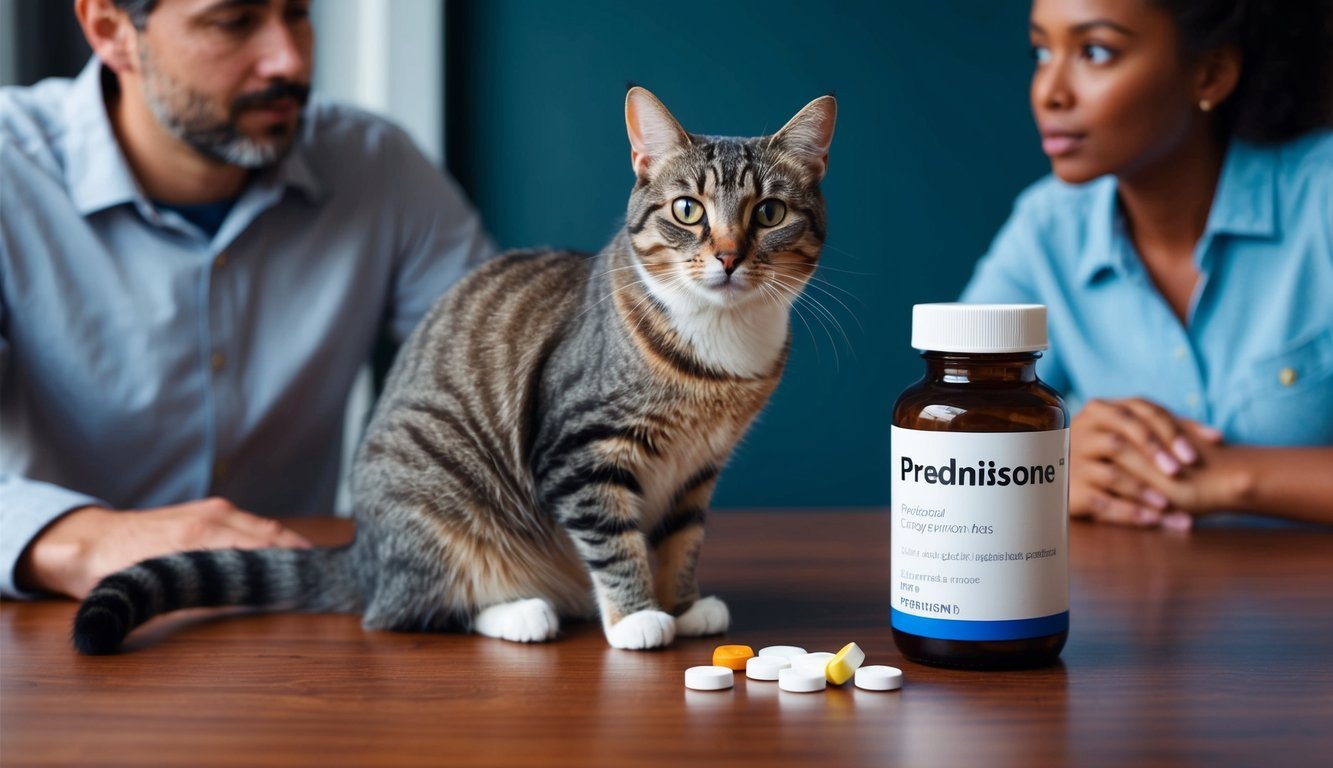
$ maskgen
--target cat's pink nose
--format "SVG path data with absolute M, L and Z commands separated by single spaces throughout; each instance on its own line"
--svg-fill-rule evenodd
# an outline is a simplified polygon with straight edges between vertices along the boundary
M 734 271 L 740 259 L 736 252 L 718 252 L 715 257 L 722 263 L 726 275 L 731 275 Z

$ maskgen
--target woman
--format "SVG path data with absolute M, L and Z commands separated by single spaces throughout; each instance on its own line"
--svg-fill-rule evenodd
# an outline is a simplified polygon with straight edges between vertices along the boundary
M 963 294 L 967 302 L 1036 302 L 1048 305 L 1052 350 L 1039 364 L 1040 376 L 1067 395 L 1072 407 L 1070 515 L 1121 524 L 1188 528 L 1196 516 L 1227 510 L 1333 524 L 1333 132 L 1329 132 L 1333 64 L 1328 0 L 1263 4 L 1233 0 L 1035 0 L 1029 29 L 1036 63 L 1031 88 L 1032 108 L 1055 175 L 1026 190 Z

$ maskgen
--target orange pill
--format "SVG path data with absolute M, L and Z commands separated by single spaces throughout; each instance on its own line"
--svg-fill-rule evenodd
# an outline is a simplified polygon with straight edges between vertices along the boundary
M 748 645 L 723 645 L 715 648 L 712 659 L 713 665 L 724 667 L 734 670 L 745 670 L 747 660 L 755 656 L 755 651 Z

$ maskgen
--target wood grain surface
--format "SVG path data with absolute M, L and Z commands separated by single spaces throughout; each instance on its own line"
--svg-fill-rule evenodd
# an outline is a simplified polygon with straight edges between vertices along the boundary
M 89 658 L 75 654 L 68 639 L 73 601 L 5 602 L 0 608 L 0 764 L 8 766 L 260 766 L 325 765 L 781 766 L 1332 765 L 1333 750 L 1333 535 L 1326 531 L 1215 529 L 1181 535 L 1076 524 L 1071 531 L 1072 631 L 1060 665 L 1020 673 L 958 671 L 915 665 L 899 656 L 888 631 L 888 512 L 721 512 L 712 515 L 700 573 L 706 591 L 723 597 L 733 610 L 732 630 L 723 638 L 684 639 L 665 651 L 635 652 L 610 649 L 596 625 L 573 624 L 552 644 L 520 645 L 474 636 L 363 632 L 356 616 L 199 611 L 160 618 L 134 634 L 120 656 Z M 730 692 L 696 692 L 683 688 L 684 669 L 708 662 L 717 643 L 792 644 L 832 652 L 851 640 L 863 646 L 870 662 L 900 666 L 907 682 L 900 692 L 876 693 L 845 687 L 798 695 L 740 676 Z M 297 521 L 295 527 L 327 544 L 351 537 L 347 520 Z

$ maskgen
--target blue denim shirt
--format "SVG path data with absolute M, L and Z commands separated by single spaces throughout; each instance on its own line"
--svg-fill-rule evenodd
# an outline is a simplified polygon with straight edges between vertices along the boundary
M 357 110 L 313 100 L 306 109 L 301 135 L 284 161 L 255 175 L 212 237 L 175 212 L 155 207 L 141 191 L 116 141 L 103 102 L 103 67 L 94 59 L 76 80 L 47 80 L 31 88 L 0 88 L 0 592 L 14 596 L 13 567 L 31 539 L 61 514 L 86 503 L 136 509 L 220 495 L 253 512 L 274 516 L 332 513 L 346 401 L 353 380 L 385 326 L 401 341 L 449 284 L 494 251 L 477 215 L 453 182 L 440 174 L 397 127 Z
M 1230 443 L 1275 446 L 1333 445 L 1333 133 L 1322 131 L 1276 147 L 1230 144 L 1204 233 L 1193 253 L 1200 276 L 1183 325 L 1154 285 L 1128 237 L 1117 202 L 1116 178 L 1106 177 L 1075 187 L 1047 177 L 1021 194 L 1012 215 L 978 265 L 961 299 L 968 302 L 1033 302 L 1047 305 L 1051 348 L 1038 365 L 1038 375 L 1066 395 L 1075 410 L 1091 398 L 1145 397 L 1176 413 L 1220 429 Z

